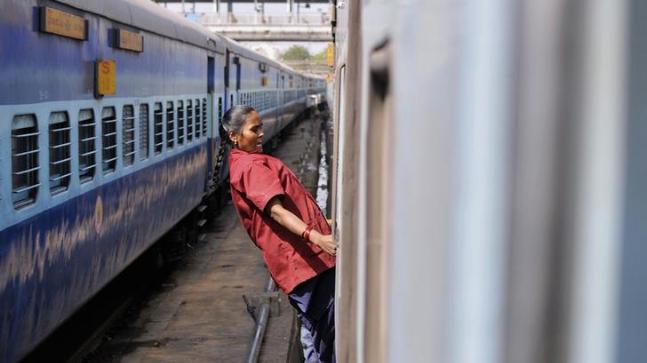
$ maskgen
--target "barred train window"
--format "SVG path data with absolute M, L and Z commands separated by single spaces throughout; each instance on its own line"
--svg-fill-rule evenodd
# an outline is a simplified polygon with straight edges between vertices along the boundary
M 123 129 L 122 127 L 123 139 L 122 144 L 123 152 L 123 157 L 124 165 L 132 165 L 134 162 L 135 152 L 135 134 L 134 113 L 134 109 L 132 105 L 124 105 L 122 112 L 122 121 Z
M 187 100 L 187 141 L 189 144 L 192 140 L 193 136 L 193 107 L 192 100 Z
M 154 146 L 155 154 L 159 154 L 162 152 L 163 144 L 163 114 L 162 105 L 160 102 L 156 102 L 154 108 Z
M 115 108 L 113 107 L 104 107 L 102 111 L 102 142 L 103 140 L 102 153 L 103 159 L 102 168 L 104 175 L 114 171 L 116 168 L 117 153 L 116 126 L 117 122 Z
M 144 160 L 148 158 L 149 154 L 149 113 L 148 115 L 149 109 L 148 104 L 141 104 L 139 112 L 139 142 L 140 160 Z
M 79 140 L 78 144 L 79 148 L 79 178 L 81 183 L 87 182 L 93 180 L 95 174 L 96 164 L 96 132 L 95 130 L 96 124 L 94 116 L 94 111 L 91 109 L 87 109 L 79 111 Z
M 196 138 L 199 138 L 201 134 L 201 121 L 200 121 L 202 116 L 200 110 L 200 100 L 195 98 L 194 103 L 195 124 L 195 128 Z
M 38 172 L 40 168 L 39 165 L 38 127 L 35 115 L 31 114 L 15 116 L 12 123 L 12 137 L 11 141 L 12 161 L 12 199 L 14 208 L 18 209 L 34 203 L 38 194 L 39 180 Z
M 178 100 L 177 111 L 177 116 L 178 122 L 177 120 L 178 130 L 178 144 L 183 144 L 184 142 L 184 102 L 180 100 L 179 102 Z
M 202 113 L 202 134 L 206 136 L 207 134 L 207 105 L 206 98 L 203 98 L 202 101 Z M 220 102 L 222 102 L 221 98 L 220 97 Z
M 166 110 L 167 114 L 167 149 L 172 149 L 174 146 L 175 129 L 174 120 L 174 109 L 173 102 L 167 102 Z
M 70 126 L 68 112 L 55 112 L 50 114 L 49 125 L 49 181 L 51 194 L 56 194 L 64 191 L 69 188 L 71 173 Z

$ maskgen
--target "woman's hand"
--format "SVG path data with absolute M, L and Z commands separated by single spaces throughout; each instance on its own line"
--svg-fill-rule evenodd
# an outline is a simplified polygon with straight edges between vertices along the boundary
M 336 243 L 333 240 L 332 235 L 323 235 L 315 231 L 313 231 L 310 236 L 311 242 L 315 244 L 321 248 L 330 255 L 334 256 L 336 255 L 337 247 Z

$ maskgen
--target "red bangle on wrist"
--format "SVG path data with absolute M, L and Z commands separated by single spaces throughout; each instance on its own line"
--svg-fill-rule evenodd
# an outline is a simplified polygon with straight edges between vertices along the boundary
M 309 241 L 309 236 L 313 228 L 312 226 L 307 226 L 303 232 L 302 231 L 301 238 L 307 241 Z

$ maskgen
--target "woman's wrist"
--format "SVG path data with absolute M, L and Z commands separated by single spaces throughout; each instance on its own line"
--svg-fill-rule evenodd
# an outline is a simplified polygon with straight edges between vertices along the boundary
M 321 235 L 318 231 L 314 230 L 312 230 L 307 241 L 319 246 L 319 240 L 320 242 Z

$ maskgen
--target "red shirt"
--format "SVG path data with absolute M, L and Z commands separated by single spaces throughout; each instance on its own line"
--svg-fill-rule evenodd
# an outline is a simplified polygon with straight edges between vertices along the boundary
M 261 249 L 269 271 L 276 283 L 285 293 L 289 293 L 299 284 L 335 266 L 335 257 L 330 255 L 317 246 L 302 239 L 276 222 L 267 214 L 263 212 L 268 202 L 275 196 L 282 196 L 282 205 L 314 229 L 325 235 L 331 233 L 331 229 L 313 197 L 308 192 L 289 168 L 278 159 L 262 153 L 250 153 L 235 149 L 230 154 L 230 182 L 232 199 L 243 225 L 253 242 Z

